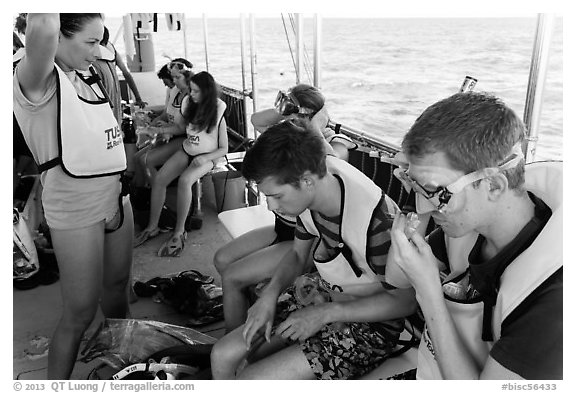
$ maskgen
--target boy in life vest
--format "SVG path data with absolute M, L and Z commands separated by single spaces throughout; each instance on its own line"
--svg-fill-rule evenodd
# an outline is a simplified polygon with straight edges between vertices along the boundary
M 393 225 L 389 267 L 398 264 L 408 281 L 398 280 L 389 283 L 399 287 L 412 286 L 427 323 L 420 344 L 416 378 L 424 379 L 562 379 L 562 295 L 563 287 L 562 264 L 562 162 L 542 162 L 525 165 L 521 146 L 525 143 L 525 127 L 520 118 L 498 98 L 483 93 L 459 93 L 433 104 L 423 112 L 403 139 L 402 147 L 408 162 L 408 170 L 398 169 L 395 174 L 417 194 L 417 213 L 429 212 L 439 228 L 426 241 L 417 233 L 409 241 L 403 233 L 404 216 L 398 215 Z
M 246 179 L 256 182 L 260 191 L 266 195 L 269 209 L 279 214 L 297 217 L 294 244 L 278 264 L 269 283 L 262 291 L 258 300 L 249 310 L 246 323 L 229 333 L 216 343 L 211 356 L 214 379 L 347 379 L 359 377 L 377 367 L 393 354 L 404 326 L 404 317 L 413 313 L 416 306 L 412 289 L 385 290 L 383 277 L 390 240 L 389 235 L 393 216 L 399 207 L 365 175 L 343 160 L 325 154 L 325 143 L 319 133 L 309 131 L 310 123 L 291 120 L 274 125 L 261 135 L 245 156 L 242 171 Z M 310 302 L 301 300 L 292 283 L 310 268 L 311 259 L 318 273 L 311 280 L 316 280 L 319 294 Z

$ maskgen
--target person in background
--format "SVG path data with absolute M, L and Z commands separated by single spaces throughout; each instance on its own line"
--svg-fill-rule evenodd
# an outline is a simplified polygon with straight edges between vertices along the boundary
M 325 98 L 321 92 L 315 87 L 307 84 L 299 84 L 294 86 L 287 91 L 279 91 L 275 100 L 274 107 L 256 112 L 251 116 L 251 121 L 257 131 L 263 132 L 272 125 L 276 124 L 281 121 L 298 118 L 306 118 L 311 119 L 317 114 L 321 112 L 326 119 L 326 123 L 322 125 L 318 129 L 331 146 L 337 157 L 347 161 L 348 159 L 348 151 L 358 147 L 348 136 L 341 134 L 336 134 L 335 131 L 328 127 L 329 115 L 325 103 Z
M 489 94 L 469 92 L 456 94 L 431 105 L 418 118 L 402 141 L 402 149 L 408 161 L 408 169 L 396 171 L 398 178 L 417 193 L 417 213 L 431 213 L 439 229 L 430 234 L 427 241 L 416 232 L 409 242 L 402 230 L 406 217 L 398 215 L 393 225 L 390 264 L 397 264 L 403 273 L 405 286 L 413 286 L 426 322 L 420 345 L 416 377 L 420 379 L 563 379 L 563 260 L 562 255 L 563 187 L 561 162 L 541 162 L 525 165 L 522 147 L 526 140 L 526 130 L 521 118 L 499 99 Z
M 99 54 L 99 44 L 104 32 L 102 14 L 50 14 L 28 14 L 26 33 L 25 55 L 16 67 L 13 79 L 13 109 L 25 139 L 41 169 L 42 203 L 59 269 L 62 297 L 62 314 L 50 343 L 48 358 L 47 379 L 68 379 L 73 369 L 81 339 L 100 306 L 106 318 L 126 318 L 129 314 L 126 290 L 130 273 L 132 258 L 133 217 L 129 198 L 123 196 L 119 173 L 126 169 L 126 158 L 118 125 L 103 92 L 97 85 L 88 81 L 83 74 Z
M 324 139 L 315 131 L 293 121 L 286 121 L 271 127 L 259 137 L 244 158 L 242 172 L 247 180 L 257 182 L 259 191 L 267 197 L 268 209 L 279 213 L 298 217 L 293 246 L 278 264 L 269 283 L 262 291 L 259 298 L 249 311 L 246 323 L 216 342 L 211 354 L 211 370 L 215 379 L 349 379 L 363 375 L 383 363 L 396 347 L 400 333 L 404 327 L 404 317 L 413 313 L 416 307 L 412 289 L 387 291 L 383 284 L 392 218 L 398 207 L 369 178 L 345 161 L 327 154 Z M 308 269 L 310 252 L 318 272 L 317 295 L 310 301 L 303 301 L 292 283 Z M 244 369 L 238 368 L 246 359 L 250 362 Z
M 155 118 L 161 114 L 168 105 L 171 89 L 175 86 L 170 69 L 170 63 L 166 63 L 168 64 L 163 65 L 157 73 L 157 77 L 161 80 L 166 88 L 166 96 L 164 105 L 158 109 L 159 108 L 150 108 L 151 113 L 150 114 L 151 118 Z
M 158 166 L 164 164 L 174 153 L 180 149 L 185 138 L 186 130 L 186 121 L 183 116 L 182 105 L 190 90 L 189 80 L 194 74 L 192 70 L 192 63 L 185 59 L 177 58 L 168 64 L 167 68 L 170 78 L 163 72 L 157 74 L 163 76 L 163 81 L 170 81 L 165 85 L 174 84 L 167 93 L 166 105 L 161 113 L 151 121 L 151 125 L 138 130 L 138 134 L 143 134 L 157 142 L 141 148 L 135 155 L 136 165 L 136 173 L 133 183 L 138 192 L 146 193 L 141 188 L 148 188 L 156 175 Z
M 142 100 L 136 84 L 130 72 L 113 45 L 109 40 L 109 32 L 105 26 L 102 40 L 100 42 L 101 47 L 100 50 L 101 54 L 98 56 L 96 61 L 92 63 L 102 81 L 102 83 L 107 92 L 110 99 L 115 117 L 120 125 L 123 117 L 121 101 L 122 101 L 120 84 L 116 70 L 117 66 L 121 71 L 123 76 L 134 95 L 135 99 L 135 105 L 143 108 L 148 104 Z
M 221 276 L 224 294 L 223 303 L 226 331 L 231 332 L 245 322 L 248 300 L 247 287 L 270 278 L 279 261 L 292 248 L 296 223 L 294 217 L 286 217 L 276 214 L 274 225 L 252 230 L 231 241 L 217 251 L 214 257 L 214 265 Z M 326 127 L 329 119 L 325 104 L 325 98 L 317 88 L 300 83 L 287 92 L 279 92 L 275 102 L 275 107 L 254 113 L 251 118 L 253 124 L 258 131 L 264 132 L 271 126 L 280 122 L 295 119 L 310 119 L 312 129 L 328 142 L 327 151 L 347 161 L 349 148 L 354 148 L 355 144 L 342 135 L 337 135 L 330 129 Z
M 138 245 L 159 234 L 158 225 L 163 204 L 165 200 L 167 186 L 178 176 L 177 211 L 177 218 L 174 230 L 170 238 L 163 244 L 158 253 L 159 256 L 178 257 L 183 250 L 187 233 L 185 229 L 185 222 L 188 215 L 192 199 L 192 185 L 214 167 L 214 161 L 224 156 L 228 150 L 228 142 L 226 122 L 224 116 L 226 105 L 218 96 L 218 87 L 211 74 L 203 71 L 190 77 L 189 82 L 190 93 L 183 104 L 184 109 L 183 116 L 186 122 L 186 136 L 179 149 L 167 160 L 152 180 L 151 206 L 148 225 L 136 238 L 134 244 Z

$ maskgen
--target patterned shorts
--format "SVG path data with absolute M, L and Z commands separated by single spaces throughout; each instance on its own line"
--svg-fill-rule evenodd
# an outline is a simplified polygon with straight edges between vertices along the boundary
M 347 323 L 333 324 L 326 326 L 313 336 L 299 344 L 308 361 L 311 368 L 317 379 L 332 379 L 337 380 L 357 378 L 371 371 L 387 359 L 396 346 L 398 338 L 404 327 L 404 318 L 392 321 L 372 323 Z M 288 317 L 290 313 L 303 307 L 297 301 L 294 295 L 294 287 L 289 287 L 279 298 L 275 321 L 276 326 Z

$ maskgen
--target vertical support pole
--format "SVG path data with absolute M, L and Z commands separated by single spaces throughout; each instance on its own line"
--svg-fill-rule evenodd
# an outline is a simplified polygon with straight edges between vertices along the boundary
M 248 114 L 248 108 L 247 97 L 248 97 L 246 85 L 246 53 L 245 49 L 246 43 L 246 36 L 245 32 L 246 26 L 245 15 L 240 13 L 240 29 L 241 59 L 242 81 L 242 89 L 243 97 L 242 101 L 243 107 L 245 130 L 244 129 L 245 134 L 244 137 L 248 138 L 248 129 L 250 124 Z M 254 139 L 256 136 L 254 130 L 253 132 Z
M 188 58 L 187 39 L 187 28 L 185 15 L 183 13 L 182 24 L 183 41 L 184 47 L 184 58 L 188 60 L 190 58 Z
M 257 100 L 258 96 L 257 91 L 257 57 L 256 52 L 255 29 L 255 23 L 254 14 L 250 14 L 250 27 L 249 31 L 250 35 L 251 64 L 252 95 L 254 113 L 257 111 Z
M 299 84 L 303 80 L 302 76 L 303 64 L 303 41 L 304 21 L 301 13 L 297 13 L 296 16 L 296 84 Z
M 524 116 L 523 120 L 527 128 L 528 136 L 528 141 L 525 152 L 526 162 L 530 162 L 534 160 L 538 138 L 540 118 L 542 107 L 543 96 L 553 30 L 554 26 L 554 14 L 538 14 L 536 34 L 534 42 L 533 51 L 526 97 Z
M 206 71 L 209 72 L 209 66 L 208 45 L 208 36 L 207 21 L 206 14 L 203 14 L 203 29 L 204 39 L 205 55 L 206 67 Z
M 314 72 L 313 83 L 316 88 L 320 89 L 321 79 L 321 54 L 322 20 L 320 14 L 315 14 L 314 19 Z

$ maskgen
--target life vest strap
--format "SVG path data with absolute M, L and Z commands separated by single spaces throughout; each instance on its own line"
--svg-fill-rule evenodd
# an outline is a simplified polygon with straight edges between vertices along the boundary
M 42 164 L 39 164 L 38 167 L 39 173 L 41 173 L 50 169 L 56 166 L 61 164 L 61 157 L 57 157 L 55 158 L 50 160 Z

